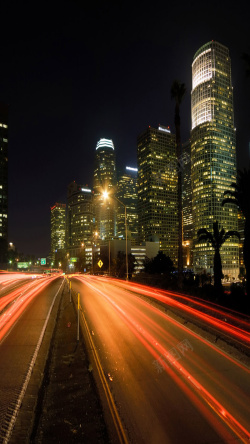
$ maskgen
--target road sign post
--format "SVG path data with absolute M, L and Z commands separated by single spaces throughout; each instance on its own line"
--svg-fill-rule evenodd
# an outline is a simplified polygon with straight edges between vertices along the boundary
M 99 268 L 102 268 L 103 264 L 102 260 L 100 259 L 98 263 Z

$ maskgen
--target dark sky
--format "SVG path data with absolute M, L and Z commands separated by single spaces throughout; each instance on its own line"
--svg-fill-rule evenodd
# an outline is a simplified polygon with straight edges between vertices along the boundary
M 9 238 L 20 252 L 34 254 L 39 257 L 47 255 L 50 249 L 50 206 L 59 201 L 66 201 L 67 185 L 74 180 L 78 183 L 92 185 L 93 163 L 96 143 L 101 137 L 112 138 L 115 146 L 118 166 L 136 166 L 136 138 L 149 125 L 168 125 L 174 133 L 174 103 L 170 98 L 170 87 L 175 78 L 186 84 L 187 92 L 181 109 L 182 131 L 182 142 L 189 138 L 191 122 L 190 112 L 191 68 L 194 53 L 204 44 L 215 39 L 229 48 L 232 62 L 232 76 L 234 89 L 235 123 L 237 132 L 238 168 L 247 166 L 249 159 L 250 126 L 249 122 L 250 80 L 246 79 L 244 62 L 240 59 L 243 52 L 250 52 L 249 16 L 246 2 L 239 1 L 232 7 L 220 2 L 152 2 L 149 6 L 144 2 L 134 3 L 121 0 L 89 3 L 74 0 L 57 2 L 7 2 L 1 9 L 0 36 L 0 101 L 9 104 Z

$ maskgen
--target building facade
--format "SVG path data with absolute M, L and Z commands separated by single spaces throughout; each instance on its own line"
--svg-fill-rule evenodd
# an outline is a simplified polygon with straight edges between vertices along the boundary
M 6 269 L 7 265 L 8 243 L 8 108 L 5 104 L 0 104 L 0 268 Z
M 245 218 L 243 215 L 241 210 L 239 208 L 238 211 L 238 231 L 240 235 L 239 248 L 239 263 L 240 273 L 241 275 L 245 275 L 246 271 L 245 268 L 244 259 L 244 255 L 243 251 L 244 247 L 245 233 L 244 234 L 245 228 Z
M 197 230 L 204 227 L 212 233 L 213 223 L 217 220 L 225 230 L 237 230 L 237 208 L 232 205 L 221 206 L 225 189 L 229 191 L 231 182 L 236 182 L 236 141 L 234 124 L 233 101 L 233 91 L 231 79 L 231 63 L 228 48 L 217 42 L 211 41 L 200 48 L 194 56 L 192 67 L 192 81 L 191 104 L 192 123 L 191 138 L 191 159 L 192 203 L 194 234 L 194 271 L 205 271 L 213 273 L 213 259 L 214 251 L 210 244 L 197 242 Z M 227 241 L 221 250 L 223 273 L 236 278 L 239 272 L 239 253 L 237 237 Z
M 159 126 L 158 129 L 149 127 L 138 137 L 137 142 L 138 176 L 138 206 L 139 228 L 139 241 L 150 241 L 159 242 L 159 249 L 171 258 L 175 266 L 177 265 L 178 241 L 178 225 L 177 202 L 177 177 L 176 162 L 175 137 L 167 127 Z
M 135 245 L 131 247 L 131 253 L 134 257 L 135 259 L 134 274 L 138 274 L 142 272 L 144 270 L 145 266 L 145 262 L 146 258 L 148 259 L 152 259 L 157 256 L 157 255 L 159 251 L 159 243 L 157 242 L 142 242 L 142 244 L 140 245 Z
M 125 211 L 124 204 L 126 207 L 127 224 L 128 238 L 133 246 L 135 244 L 138 242 L 138 174 L 138 169 L 132 167 L 126 166 L 125 171 L 119 173 L 118 178 L 117 197 L 124 205 L 117 203 L 117 236 L 125 239 Z
M 116 201 L 112 198 L 112 194 L 115 194 L 117 190 L 116 162 L 114 145 L 112 140 L 102 138 L 97 142 L 95 155 L 94 176 L 93 185 L 94 195 L 95 229 L 99 234 L 100 239 L 105 240 L 109 240 L 116 236 Z M 103 199 L 103 192 L 107 192 L 109 194 L 106 200 Z
M 66 226 L 66 204 L 62 203 L 55 203 L 51 208 L 51 257 L 53 261 L 60 258 L 64 253 L 65 248 Z
M 79 271 L 90 270 L 92 267 L 93 233 L 93 220 L 94 216 L 93 197 L 93 192 L 89 187 L 76 184 L 76 182 L 72 182 L 68 187 L 67 198 L 66 234 L 66 247 L 69 270 L 71 266 L 72 271 Z
M 192 268 L 193 262 L 193 226 L 192 203 L 192 198 L 191 175 L 191 144 L 189 140 L 182 145 L 182 170 L 183 168 L 182 177 L 182 197 L 183 219 L 183 264 L 184 268 Z

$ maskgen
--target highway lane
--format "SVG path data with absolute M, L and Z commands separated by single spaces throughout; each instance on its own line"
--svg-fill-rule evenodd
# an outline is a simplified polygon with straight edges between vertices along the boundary
M 0 299 L 9 293 L 19 288 L 28 283 L 32 283 L 34 280 L 43 279 L 43 277 L 41 276 L 35 276 L 30 274 L 30 275 L 22 273 L 0 273 Z
M 15 301 L 5 310 L 0 317 L 0 358 L 0 442 L 9 442 L 4 440 L 6 436 L 11 433 L 14 423 L 14 419 L 17 413 L 29 379 L 45 330 L 46 323 L 49 318 L 49 313 L 63 281 L 61 278 L 44 278 L 33 282 L 31 287 L 22 293 L 21 298 L 16 297 Z M 4 314 L 7 315 L 9 321 L 5 322 Z M 9 425 L 13 420 L 13 425 Z
M 250 356 L 250 316 L 228 309 L 225 309 L 217 304 L 211 302 L 203 301 L 193 297 L 183 294 L 160 290 L 146 286 L 139 285 L 134 283 L 129 283 L 119 280 L 114 280 L 114 284 L 144 296 L 152 301 L 157 301 L 157 303 L 179 315 L 184 316 L 186 321 L 195 322 L 196 326 L 207 327 L 210 332 L 232 344 L 236 344 Z M 102 278 L 106 282 L 107 278 Z
M 96 347 L 116 405 L 128 438 L 129 443 L 208 443 L 249 442 L 250 434 L 250 373 L 249 369 L 187 328 L 124 288 L 112 285 L 112 281 L 88 276 L 72 280 L 72 288 L 80 293 L 81 303 Z

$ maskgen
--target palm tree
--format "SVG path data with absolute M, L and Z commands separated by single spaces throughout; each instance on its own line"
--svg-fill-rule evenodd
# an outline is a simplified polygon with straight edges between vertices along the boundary
M 244 236 L 243 254 L 244 262 L 246 270 L 246 276 L 247 284 L 246 288 L 248 296 L 250 296 L 250 199 L 249 195 L 250 191 L 250 169 L 241 171 L 238 171 L 238 178 L 237 183 L 232 183 L 231 186 L 234 190 L 226 190 L 223 195 L 229 195 L 230 197 L 225 198 L 221 204 L 224 205 L 228 203 L 233 204 L 238 206 L 242 213 L 245 219 Z
M 174 120 L 176 133 L 176 151 L 177 161 L 180 162 L 182 153 L 181 146 L 180 123 L 180 106 L 184 96 L 186 92 L 186 88 L 185 84 L 175 80 L 172 85 L 171 90 L 171 99 L 175 99 L 175 116 Z M 183 257 L 182 238 L 182 191 L 182 170 L 179 164 L 178 173 L 178 280 L 180 288 L 182 285 Z
M 222 289 L 221 278 L 222 280 L 222 265 L 221 260 L 220 249 L 227 239 L 233 236 L 240 238 L 239 232 L 232 230 L 227 232 L 222 228 L 220 231 L 218 221 L 213 223 L 213 233 L 209 232 L 206 228 L 199 229 L 197 233 L 198 237 L 198 242 L 204 241 L 210 243 L 214 249 L 215 253 L 214 254 L 214 287 L 219 293 Z

